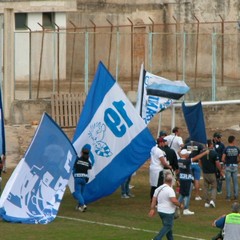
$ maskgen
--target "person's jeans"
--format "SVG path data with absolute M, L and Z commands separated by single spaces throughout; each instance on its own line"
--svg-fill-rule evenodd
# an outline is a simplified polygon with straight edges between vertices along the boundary
M 83 194 L 86 184 L 86 178 L 80 177 L 75 177 L 74 180 L 74 186 L 75 190 L 73 194 L 73 196 L 78 202 L 80 206 L 83 206 L 85 203 L 83 196 Z
M 121 190 L 122 196 L 124 194 L 129 195 L 129 185 L 131 180 L 131 176 L 125 180 L 124 183 L 121 184 Z
M 174 213 L 170 214 L 159 212 L 158 213 L 162 221 L 163 226 L 158 235 L 153 238 L 155 240 L 162 240 L 165 235 L 166 235 L 167 239 L 170 240 L 174 240 L 172 231 L 174 220 Z
M 189 195 L 188 196 L 184 196 L 180 194 L 178 200 L 181 204 L 184 200 L 184 209 L 189 209 L 189 207 L 191 196 L 193 185 L 192 183 L 189 191 Z
M 227 198 L 230 198 L 231 196 L 231 177 L 233 182 L 234 196 L 236 198 L 238 198 L 238 167 L 236 166 L 227 166 L 225 170 L 226 189 L 227 194 Z

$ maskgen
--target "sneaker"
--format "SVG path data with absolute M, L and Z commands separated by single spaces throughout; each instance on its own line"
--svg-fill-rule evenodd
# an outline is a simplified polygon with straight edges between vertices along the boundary
M 122 194 L 121 198 L 128 199 L 126 198 L 131 198 L 126 194 Z
M 84 212 L 85 211 L 87 210 L 87 206 L 85 205 L 83 205 Z
M 204 207 L 205 206 L 207 208 L 211 207 L 210 206 L 210 204 L 209 203 L 205 203 Z
M 133 185 L 129 185 L 129 189 L 133 189 L 135 186 Z
M 188 209 L 184 209 L 183 211 L 183 215 L 194 215 L 194 212 L 193 212 Z
M 135 195 L 131 193 L 130 192 L 127 196 L 131 197 L 135 197 Z
M 198 196 L 194 198 L 196 199 L 194 200 L 199 201 L 203 199 L 199 196 Z
M 218 195 L 222 194 L 222 191 L 218 191 L 217 194 L 220 194 Z
M 215 208 L 216 207 L 214 201 L 212 199 L 210 202 L 210 206 L 213 208 Z
M 85 211 L 84 206 L 79 206 L 78 209 L 80 212 L 84 212 Z

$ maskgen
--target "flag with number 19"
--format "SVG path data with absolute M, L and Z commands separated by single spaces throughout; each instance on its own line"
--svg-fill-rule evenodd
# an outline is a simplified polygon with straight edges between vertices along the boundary
M 121 88 L 109 72 L 105 67 L 102 62 L 100 62 L 82 111 L 73 140 L 73 144 L 80 157 L 83 145 L 87 144 L 91 144 L 91 153 L 94 160 L 93 168 L 89 172 L 89 180 L 84 192 L 84 198 L 87 203 L 95 201 L 112 193 L 149 158 L 151 149 L 155 143 L 154 139 L 143 120 L 138 113 Z M 73 177 L 68 184 L 72 193 L 74 191 Z

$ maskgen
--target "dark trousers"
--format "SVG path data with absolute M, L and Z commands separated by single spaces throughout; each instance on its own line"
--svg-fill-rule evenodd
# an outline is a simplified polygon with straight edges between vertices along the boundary
M 151 201 L 154 193 L 154 192 L 156 189 L 157 188 L 161 185 L 163 184 L 164 180 L 164 175 L 162 170 L 160 173 L 159 171 L 159 174 L 157 186 L 151 186 L 150 193 L 150 197 Z

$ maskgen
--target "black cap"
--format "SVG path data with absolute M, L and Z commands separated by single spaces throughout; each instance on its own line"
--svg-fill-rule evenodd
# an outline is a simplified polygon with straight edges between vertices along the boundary
M 223 136 L 220 134 L 221 133 L 215 132 L 213 136 L 215 138 L 216 137 L 217 138 L 221 138 Z
M 166 131 L 162 130 L 161 132 L 160 130 L 159 137 L 167 136 L 167 135 Z

